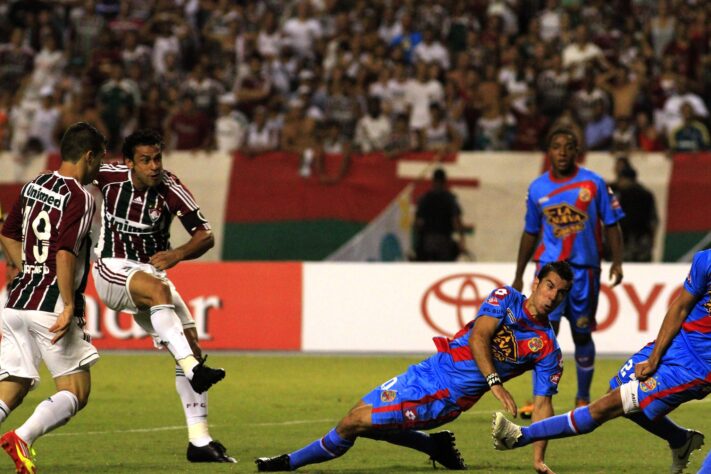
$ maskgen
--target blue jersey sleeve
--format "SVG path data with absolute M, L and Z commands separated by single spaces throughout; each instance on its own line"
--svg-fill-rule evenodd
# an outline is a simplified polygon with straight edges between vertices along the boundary
M 476 317 L 483 316 L 488 316 L 496 318 L 499 320 L 499 327 L 502 323 L 507 314 L 506 309 L 509 304 L 513 294 L 513 289 L 509 287 L 500 287 L 491 292 L 487 299 L 482 303 Z
M 526 233 L 533 234 L 537 234 L 540 232 L 542 224 L 542 216 L 540 208 L 537 203 L 535 193 L 533 192 L 534 182 L 529 187 L 526 199 L 526 210 L 524 230 Z
M 599 176 L 596 180 L 599 191 L 597 194 L 597 203 L 600 220 L 606 225 L 613 225 L 622 219 L 625 215 L 617 199 L 612 190 Z
M 558 384 L 562 375 L 563 367 L 562 354 L 558 348 L 536 363 L 533 371 L 533 392 L 534 396 L 550 396 L 555 395 L 558 391 Z
M 684 283 L 684 288 L 691 294 L 695 296 L 700 297 L 706 293 L 707 289 L 707 285 L 709 278 L 709 256 L 711 251 L 701 251 L 696 254 L 693 259 L 690 271 Z

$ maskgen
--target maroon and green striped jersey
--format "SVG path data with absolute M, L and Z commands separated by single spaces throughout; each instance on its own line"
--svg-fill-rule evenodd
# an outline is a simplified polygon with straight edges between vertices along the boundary
M 147 263 L 156 252 L 170 249 L 170 225 L 174 215 L 178 216 L 186 230 L 192 235 L 199 230 L 210 230 L 210 225 L 201 213 L 198 205 L 185 185 L 171 172 L 163 170 L 161 181 L 158 185 L 141 190 L 136 189 L 132 181 L 132 171 L 125 165 L 102 165 L 96 183 L 103 195 L 102 214 L 102 227 L 96 250 L 98 258 L 122 258 Z
M 94 198 L 75 178 L 65 177 L 55 172 L 43 174 L 23 186 L 20 196 L 3 226 L 2 235 L 22 243 L 23 270 L 13 281 L 8 296 L 7 307 L 22 310 L 35 310 L 56 313 L 62 312 L 64 304 L 60 296 L 56 270 L 56 255 L 59 250 L 71 251 L 77 258 L 74 284 L 75 292 L 75 316 L 83 316 L 84 306 L 83 293 L 87 283 L 91 242 L 89 232 L 95 208 Z

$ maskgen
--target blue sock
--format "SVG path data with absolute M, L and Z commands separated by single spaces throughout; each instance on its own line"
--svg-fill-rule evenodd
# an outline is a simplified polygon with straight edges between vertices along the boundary
M 354 442 L 344 439 L 339 436 L 335 428 L 330 431 L 322 438 L 315 441 L 299 450 L 289 454 L 290 464 L 291 468 L 295 469 L 308 464 L 318 463 L 330 460 L 343 455 L 353 446 Z
M 430 455 L 432 454 L 433 443 L 428 433 L 420 431 L 408 430 L 404 430 L 373 435 L 366 435 L 364 436 L 372 439 L 385 441 L 389 443 L 414 449 Z
M 578 390 L 576 398 L 590 402 L 590 389 L 594 372 L 595 350 L 595 346 L 591 337 L 588 342 L 582 345 L 575 345 L 575 357 L 577 373 Z
M 711 474 L 711 449 L 705 459 L 705 460 L 698 473 L 699 474 Z
M 522 427 L 522 436 L 516 444 L 516 447 L 524 446 L 536 441 L 547 439 L 552 439 L 568 437 L 591 432 L 600 425 L 592 417 L 588 406 L 584 406 L 565 414 L 551 417 L 534 423 L 527 427 Z
M 686 442 L 687 436 L 687 430 L 679 426 L 666 416 L 660 419 L 653 421 L 649 419 L 642 413 L 634 413 L 625 416 L 629 419 L 634 422 L 647 431 L 667 441 L 672 449 L 678 448 Z

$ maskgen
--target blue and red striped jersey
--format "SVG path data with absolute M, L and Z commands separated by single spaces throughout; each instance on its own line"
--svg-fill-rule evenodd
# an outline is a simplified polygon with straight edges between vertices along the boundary
M 533 394 L 541 396 L 551 396 L 557 393 L 558 383 L 562 374 L 563 366 L 561 351 L 550 323 L 541 323 L 530 315 L 524 305 L 526 297 L 512 287 L 506 286 L 493 291 L 479 309 L 476 317 L 489 316 L 499 320 L 497 329 L 490 346 L 496 371 L 504 381 L 519 375 L 529 370 L 533 370 Z M 479 396 L 489 390 L 485 375 L 480 372 L 469 346 L 469 342 L 476 319 L 469 323 L 451 339 L 442 337 L 434 338 L 439 354 L 433 356 L 432 361 L 438 364 L 440 373 L 450 386 L 469 396 Z
M 695 354 L 707 364 L 711 371 L 711 250 L 704 250 L 697 253 L 693 259 L 690 271 L 684 283 L 685 290 L 699 299 L 688 315 L 683 323 L 679 334 L 685 341 L 691 352 Z
M 600 267 L 602 241 L 601 236 L 601 224 L 611 226 L 624 217 L 624 213 L 612 191 L 600 176 L 583 167 L 577 167 L 575 174 L 569 178 L 556 180 L 550 171 L 542 175 L 532 182 L 528 189 L 527 208 L 524 231 L 530 234 L 538 234 L 543 230 L 541 238 L 533 257 L 534 261 L 545 263 L 566 260 L 576 266 Z

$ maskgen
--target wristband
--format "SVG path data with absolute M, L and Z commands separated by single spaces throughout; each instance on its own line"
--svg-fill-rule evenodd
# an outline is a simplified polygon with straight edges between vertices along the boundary
M 486 376 L 486 380 L 489 387 L 493 387 L 495 385 L 502 385 L 502 381 L 498 373 L 494 372 Z

